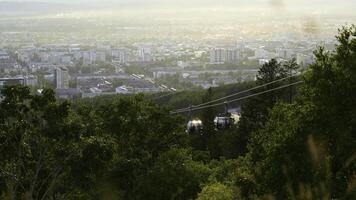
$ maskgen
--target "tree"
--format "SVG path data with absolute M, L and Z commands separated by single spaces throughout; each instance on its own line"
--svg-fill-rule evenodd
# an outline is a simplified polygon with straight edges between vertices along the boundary
M 150 170 L 147 176 L 143 177 L 142 184 L 138 193 L 141 193 L 140 199 L 154 200 L 177 199 L 195 199 L 197 194 L 201 189 L 201 184 L 207 181 L 210 171 L 210 169 L 202 163 L 193 161 L 191 153 L 186 149 L 176 149 L 174 148 L 161 154 L 154 165 Z
M 274 91 L 252 98 L 244 103 L 242 107 L 242 116 L 239 125 L 238 133 L 240 136 L 241 143 L 240 145 L 241 153 L 246 152 L 246 147 L 248 138 L 250 134 L 259 129 L 263 127 L 268 118 L 269 111 L 275 104 L 278 100 L 283 99 L 283 92 L 279 91 Z M 277 60 L 273 59 L 271 61 L 263 65 L 258 72 L 256 84 L 261 85 L 275 81 L 280 79 L 286 77 L 286 71 Z M 262 88 L 255 91 L 255 92 L 271 90 L 280 86 L 284 83 L 282 82 L 275 82 L 277 83 L 270 84 Z
M 136 199 L 140 197 L 140 185 L 153 166 L 154 166 L 161 153 L 168 151 L 171 147 L 178 147 L 185 146 L 186 136 L 184 132 L 184 127 L 179 125 L 183 122 L 179 118 L 170 115 L 166 108 L 161 108 L 149 102 L 144 101 L 143 96 L 117 98 L 102 102 L 94 102 L 94 108 L 100 120 L 98 128 L 113 138 L 118 149 L 112 169 L 109 170 L 105 177 L 117 190 L 122 191 L 123 199 Z
M 200 135 L 192 135 L 191 138 L 191 145 L 195 150 L 208 151 L 212 157 L 216 157 L 217 153 L 216 150 L 217 150 L 215 145 L 214 144 L 215 140 L 214 139 L 215 132 L 214 128 L 214 124 L 213 120 L 216 113 L 214 108 L 206 108 L 201 114 L 201 119 L 204 123 L 204 129 L 202 134 Z M 209 88 L 206 92 L 202 97 L 201 101 L 202 103 L 206 103 L 212 100 L 213 98 L 214 93 L 212 88 Z
M 256 181 L 261 184 L 257 187 L 259 195 L 271 194 L 278 199 L 355 199 L 355 187 L 356 161 L 354 157 L 356 150 L 356 137 L 355 133 L 356 127 L 355 118 L 356 108 L 354 102 L 356 102 L 356 72 L 355 68 L 356 60 L 356 38 L 356 26 L 342 28 L 337 38 L 339 42 L 336 53 L 330 53 L 321 48 L 315 52 L 316 61 L 309 68 L 303 78 L 305 83 L 301 88 L 299 96 L 293 104 L 281 103 L 274 107 L 266 124 L 252 136 L 249 145 L 249 153 L 255 166 L 259 170 L 255 170 Z
M 284 64 L 283 66 L 285 70 L 288 74 L 288 76 L 292 76 L 294 74 L 298 72 L 299 66 L 297 63 L 295 58 L 293 58 L 293 59 L 285 63 Z M 295 87 L 289 87 L 289 102 L 292 103 L 295 89 Z M 289 84 L 293 83 L 296 79 L 296 77 L 293 77 L 289 78 Z
M 88 191 L 88 187 L 93 186 L 93 180 L 89 178 L 99 174 L 99 168 L 103 166 L 104 162 L 111 159 L 111 146 L 109 141 L 105 141 L 100 138 L 83 137 L 81 125 L 71 111 L 69 102 L 60 102 L 56 101 L 53 90 L 44 90 L 41 95 L 32 95 L 28 87 L 20 86 L 12 86 L 6 87 L 1 91 L 3 99 L 0 105 L 0 124 L 1 128 L 0 133 L 0 150 L 2 153 L 0 156 L 0 180 L 4 183 L 5 189 L 0 191 L 4 198 L 13 199 L 45 199 L 55 196 L 71 195 L 75 191 Z M 79 180 L 79 177 L 86 177 L 87 182 L 85 187 L 76 186 L 75 182 Z M 86 164 L 85 167 L 77 171 L 74 170 L 77 163 Z
M 257 81 L 255 82 L 259 85 L 260 85 L 272 82 L 278 80 L 287 76 L 287 74 L 286 70 L 276 59 L 272 59 L 272 60 L 262 66 L 259 71 L 257 77 Z M 264 101 L 266 105 L 266 108 L 271 108 L 276 103 L 279 98 L 280 100 L 280 92 L 278 91 L 273 91 L 263 95 L 261 97 Z M 264 88 L 262 89 L 265 90 L 269 90 L 277 87 L 281 85 L 281 83 L 272 83 L 274 84 L 270 84 Z
M 214 184 L 208 185 L 204 187 L 201 193 L 199 193 L 197 200 L 231 200 L 235 199 L 233 190 L 227 186 L 220 183 L 216 183 Z

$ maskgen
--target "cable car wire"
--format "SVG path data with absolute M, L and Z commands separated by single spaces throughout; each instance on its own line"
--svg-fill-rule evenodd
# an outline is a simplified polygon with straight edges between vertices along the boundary
M 295 77 L 297 77 L 301 75 L 302 74 L 296 74 L 286 77 L 273 81 L 266 83 L 262 85 L 257 86 L 246 90 L 229 95 L 218 99 L 203 103 L 193 107 L 199 107 L 211 104 L 212 103 L 213 103 L 228 99 L 229 98 L 242 94 L 258 89 L 259 89 L 272 84 L 275 83 L 285 80 Z M 179 109 L 176 111 L 184 110 L 188 109 L 186 108 L 181 108 L 183 109 Z
M 183 92 L 184 91 L 180 91 L 178 92 L 173 92 L 166 94 L 164 94 L 160 96 L 148 99 L 149 101 L 153 101 L 161 99 L 167 97 L 178 94 Z
M 260 92 L 254 94 L 239 98 L 228 101 L 231 103 L 247 99 L 253 97 L 268 93 L 274 91 L 286 88 L 303 83 L 303 81 L 300 81 L 293 83 L 282 86 L 264 91 Z M 202 110 L 208 108 L 220 106 L 225 104 L 227 102 L 223 102 L 221 103 L 214 104 L 210 105 L 202 106 L 199 107 L 195 106 L 183 109 L 178 110 L 174 112 L 171 112 L 172 115 L 177 114 L 185 113 L 193 111 Z

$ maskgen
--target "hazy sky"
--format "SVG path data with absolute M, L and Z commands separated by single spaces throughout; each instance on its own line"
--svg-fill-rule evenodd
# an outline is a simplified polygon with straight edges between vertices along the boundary
M 3 4 L 2 9 L 0 3 L 0 11 L 4 11 L 10 10 L 14 12 L 21 10 L 37 9 L 48 10 L 56 10 L 56 7 L 58 11 L 69 10 L 71 11 L 76 10 L 89 10 L 87 9 L 95 10 L 104 9 L 115 10 L 119 9 L 123 10 L 152 9 L 163 9 L 178 10 L 190 8 L 194 9 L 197 8 L 202 9 L 207 8 L 226 9 L 224 8 L 233 9 L 252 9 L 256 10 L 263 9 L 282 9 L 286 11 L 317 12 L 324 12 L 356 15 L 355 13 L 356 4 L 356 0 L 0 0 Z M 43 5 L 39 6 L 35 6 L 36 2 L 55 4 L 47 7 Z M 14 6 L 8 5 L 13 2 L 27 2 Z M 8 10 L 3 2 L 7 2 Z
M 179 5 L 183 4 L 192 5 L 196 6 L 199 5 L 203 7 L 209 6 L 224 5 L 232 5 L 237 6 L 241 5 L 248 6 L 276 5 L 284 5 L 303 6 L 318 5 L 322 7 L 332 7 L 336 5 L 344 6 L 346 9 L 350 5 L 356 5 L 356 0 L 0 0 L 1 1 L 5 1 L 33 2 L 48 2 L 76 4 L 80 3 L 89 4 L 87 3 L 103 4 L 129 4 L 138 6 L 145 5 L 152 5 L 156 6 L 167 5 Z

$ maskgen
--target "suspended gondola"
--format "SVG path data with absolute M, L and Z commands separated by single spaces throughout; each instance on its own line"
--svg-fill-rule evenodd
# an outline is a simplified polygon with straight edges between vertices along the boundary
M 229 116 L 216 116 L 214 120 L 215 130 L 217 130 L 217 131 L 230 129 L 234 124 L 234 119 Z
M 193 110 L 192 107 L 180 109 L 170 113 L 173 114 L 177 114 L 189 112 L 191 113 L 192 111 L 201 110 L 208 108 L 224 105 L 225 103 L 225 113 L 216 116 L 214 120 L 215 129 L 219 131 L 229 129 L 235 125 L 235 122 L 239 121 L 240 116 L 236 114 L 232 114 L 228 112 L 227 107 L 228 103 L 240 101 L 271 92 L 273 91 L 280 90 L 286 88 L 303 83 L 303 81 L 299 81 L 278 87 L 253 94 L 231 100 L 227 102 L 212 104 L 213 103 L 218 102 L 222 100 L 258 89 L 276 82 L 279 82 L 291 77 L 300 76 L 299 75 L 294 75 L 274 81 L 249 89 L 224 97 L 195 106 Z M 199 119 L 195 119 L 188 121 L 186 132 L 191 134 L 198 133 L 203 134 L 203 122 Z M 236 117 L 236 121 L 235 120 Z
M 191 120 L 187 123 L 187 127 L 186 132 L 190 134 L 202 134 L 203 132 L 203 122 L 199 119 L 193 119 L 195 120 Z
M 203 134 L 203 124 L 202 120 L 198 119 L 199 118 L 194 118 L 196 119 L 189 120 L 187 124 L 186 131 L 187 133 L 192 135 L 195 134 Z M 189 113 L 191 119 L 192 117 L 192 106 L 189 107 Z
M 234 119 L 228 111 L 228 103 L 226 100 L 225 105 L 225 113 L 219 114 L 219 115 L 215 117 L 214 122 L 215 130 L 220 131 L 230 129 L 234 124 Z

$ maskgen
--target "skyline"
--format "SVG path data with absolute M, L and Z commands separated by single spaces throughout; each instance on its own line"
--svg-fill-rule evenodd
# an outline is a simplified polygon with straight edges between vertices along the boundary
M 79 6 L 84 9 L 87 8 L 94 7 L 102 9 L 124 9 L 129 7 L 134 8 L 145 8 L 149 9 L 160 8 L 170 9 L 187 8 L 232 8 L 236 9 L 241 8 L 267 8 L 269 7 L 281 9 L 311 9 L 311 8 L 319 10 L 327 9 L 328 10 L 347 11 L 350 6 L 355 6 L 356 2 L 345 0 L 340 0 L 338 1 L 332 0 L 293 0 L 243 0 L 182 0 L 178 1 L 174 0 L 86 0 L 75 0 L 73 1 L 67 0 L 0 0 L 0 3 L 5 4 L 18 3 L 22 3 L 25 5 L 17 9 L 21 10 L 32 4 L 47 4 L 53 6 Z

